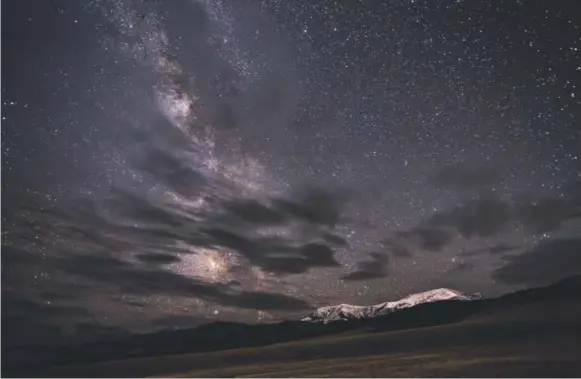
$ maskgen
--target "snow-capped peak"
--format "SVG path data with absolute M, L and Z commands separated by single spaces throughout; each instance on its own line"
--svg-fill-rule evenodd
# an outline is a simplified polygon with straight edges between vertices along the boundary
M 467 295 L 457 291 L 446 288 L 437 289 L 410 295 L 398 301 L 392 302 L 395 306 L 396 302 L 400 307 L 406 304 L 412 306 L 422 303 L 429 302 L 445 300 L 470 300 L 473 298 L 469 295 Z
M 318 309 L 302 319 L 300 321 L 313 322 L 321 322 L 326 323 L 334 321 L 343 321 L 351 319 L 356 319 L 380 316 L 398 310 L 415 306 L 419 304 L 447 300 L 471 300 L 479 298 L 479 295 L 470 295 L 446 288 L 441 288 L 419 293 L 413 294 L 396 301 L 382 303 L 369 306 L 363 306 L 344 304 L 322 307 Z

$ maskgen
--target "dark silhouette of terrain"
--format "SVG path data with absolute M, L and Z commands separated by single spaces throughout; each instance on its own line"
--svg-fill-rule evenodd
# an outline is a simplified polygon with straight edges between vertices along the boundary
M 581 375 L 581 363 L 576 362 L 581 355 L 581 276 L 574 276 L 547 287 L 518 291 L 498 298 L 469 301 L 445 301 L 423 304 L 375 318 L 323 324 L 288 321 L 276 324 L 256 325 L 218 322 L 187 330 L 176 330 L 136 336 L 123 340 L 94 343 L 57 349 L 40 348 L 30 349 L 26 361 L 18 361 L 16 356 L 3 349 L 2 376 L 79 376 L 83 377 L 110 376 L 120 377 L 181 375 L 190 376 L 229 376 L 245 374 L 275 376 L 337 375 L 346 376 L 575 376 Z

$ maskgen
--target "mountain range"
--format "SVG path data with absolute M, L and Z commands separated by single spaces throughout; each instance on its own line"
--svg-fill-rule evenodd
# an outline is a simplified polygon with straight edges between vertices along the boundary
M 169 330 L 111 341 L 96 342 L 64 347 L 30 346 L 14 350 L 2 348 L 2 376 L 36 377 L 41 376 L 112 376 L 107 372 L 98 371 L 108 366 L 105 362 L 137 361 L 146 357 L 153 359 L 167 359 L 185 354 L 257 347 L 307 339 L 317 340 L 321 337 L 332 338 L 348 335 L 373 335 L 385 332 L 409 330 L 427 330 L 431 327 L 461 323 L 465 320 L 483 318 L 500 314 L 514 318 L 519 325 L 535 318 L 546 317 L 542 321 L 552 325 L 550 310 L 557 303 L 576 311 L 581 303 L 581 276 L 574 276 L 549 286 L 518 291 L 496 298 L 483 298 L 447 289 L 439 289 L 409 296 L 400 300 L 364 307 L 341 305 L 321 308 L 300 320 L 255 325 L 227 322 L 216 322 L 193 329 Z M 139 364 L 131 366 L 131 370 L 115 372 L 116 377 L 126 376 L 167 375 L 176 368 L 166 365 L 158 369 L 150 367 L 141 374 Z M 67 371 L 66 367 L 77 367 L 72 372 Z M 542 309 L 542 313 L 526 309 Z M 343 322 L 328 322 L 341 319 Z M 561 314 L 568 315 L 571 311 L 567 311 Z M 54 375 L 47 373 L 54 370 Z M 573 316 L 573 320 L 581 319 Z
M 361 319 L 382 316 L 396 311 L 426 303 L 448 300 L 453 300 L 464 301 L 480 299 L 481 294 L 468 294 L 446 288 L 437 289 L 410 295 L 399 300 L 367 306 L 344 304 L 322 307 L 311 313 L 307 316 L 301 319 L 301 321 L 308 322 L 316 322 L 327 323 L 337 321 L 345 321 L 355 319 Z

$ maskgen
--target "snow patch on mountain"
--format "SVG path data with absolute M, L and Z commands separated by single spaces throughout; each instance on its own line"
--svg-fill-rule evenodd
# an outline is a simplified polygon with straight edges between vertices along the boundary
M 310 322 L 319 322 L 326 323 L 336 321 L 344 321 L 352 319 L 357 319 L 375 317 L 383 315 L 399 310 L 412 307 L 420 304 L 446 300 L 455 300 L 464 301 L 477 299 L 481 297 L 479 294 L 467 294 L 447 288 L 440 288 L 424 292 L 410 295 L 397 301 L 387 302 L 369 306 L 363 306 L 344 304 L 319 308 L 307 316 L 301 319 L 301 321 Z

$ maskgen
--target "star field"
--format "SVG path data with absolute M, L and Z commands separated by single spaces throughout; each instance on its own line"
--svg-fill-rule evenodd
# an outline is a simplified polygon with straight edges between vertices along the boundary
M 265 322 L 301 316 L 310 308 L 337 303 L 370 304 L 441 286 L 493 295 L 525 286 L 541 284 L 581 271 L 580 246 L 581 189 L 581 11 L 575 2 L 393 0 L 380 3 L 319 1 L 196 1 L 94 0 L 82 5 L 57 0 L 50 2 L 14 1 L 4 3 L 2 86 L 2 299 L 12 331 L 10 343 L 26 343 L 40 334 L 65 342 L 171 327 L 189 327 L 214 320 Z

